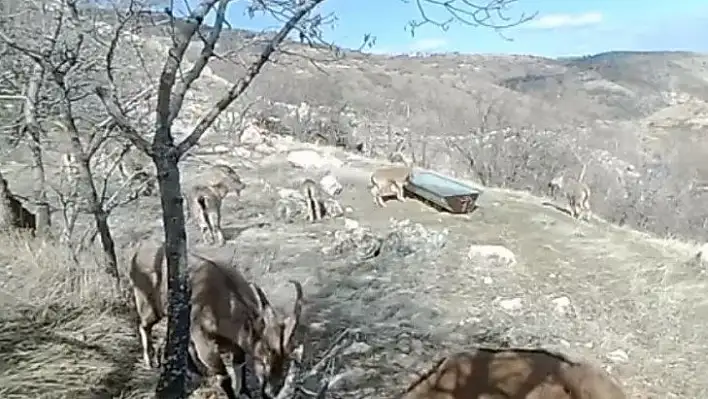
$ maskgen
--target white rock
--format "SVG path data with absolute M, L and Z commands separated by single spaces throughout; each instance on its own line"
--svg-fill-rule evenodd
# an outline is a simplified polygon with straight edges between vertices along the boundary
M 355 220 L 347 218 L 344 218 L 344 225 L 345 229 L 349 230 L 353 230 L 359 228 L 360 226 L 359 222 L 358 222 Z
M 212 152 L 215 153 L 221 153 L 228 152 L 230 151 L 230 147 L 226 145 L 221 144 L 217 144 L 212 147 Z
M 364 342 L 355 342 L 341 352 L 344 356 L 348 355 L 357 354 L 363 354 L 368 352 L 371 350 L 371 346 Z
M 617 349 L 617 350 L 611 352 L 607 354 L 607 358 L 616 363 L 623 363 L 628 361 L 629 360 L 629 356 L 628 355 L 625 351 L 621 349 Z
M 305 199 L 303 195 L 297 190 L 288 188 L 281 188 L 277 190 L 279 197 L 283 199 L 292 198 L 304 200 Z
M 336 177 L 330 173 L 327 173 L 320 181 L 320 185 L 322 188 L 328 195 L 333 197 L 338 195 L 343 191 L 343 187 Z
M 296 167 L 305 169 L 310 168 L 320 168 L 325 167 L 326 163 L 324 159 L 318 152 L 311 150 L 297 150 L 289 153 L 286 158 L 289 163 Z
M 242 147 L 236 147 L 232 149 L 231 154 L 237 157 L 242 158 L 250 158 L 252 155 L 252 151 Z
M 288 141 L 284 140 L 283 139 L 284 142 L 279 141 L 275 141 L 271 143 L 272 146 L 275 152 L 279 153 L 283 153 L 288 151 L 289 147 L 286 143 Z
M 565 296 L 561 296 L 556 298 L 551 301 L 554 305 L 555 307 L 555 311 L 560 314 L 566 314 L 569 312 L 570 308 L 571 302 L 569 298 Z
M 487 276 L 483 278 L 483 283 L 487 285 L 489 285 L 493 284 L 493 280 L 492 278 Z
M 265 131 L 259 127 L 253 124 L 248 124 L 245 128 L 241 135 L 240 140 L 242 144 L 254 145 L 262 143 L 265 141 Z
M 516 264 L 516 258 L 514 253 L 506 247 L 499 245 L 471 245 L 468 252 L 468 258 L 471 260 L 476 258 L 491 259 L 495 259 L 509 266 Z
M 265 154 L 272 154 L 278 152 L 275 148 L 270 145 L 266 143 L 261 143 L 257 144 L 253 147 L 255 151 Z
M 499 302 L 499 306 L 504 309 L 508 311 L 520 310 L 523 306 L 522 299 L 520 298 L 511 298 L 513 299 L 508 299 L 500 300 Z

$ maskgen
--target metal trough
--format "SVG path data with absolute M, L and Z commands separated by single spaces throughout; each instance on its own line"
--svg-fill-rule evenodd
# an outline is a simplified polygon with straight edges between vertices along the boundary
M 413 196 L 418 197 L 429 202 L 438 207 L 449 212 L 459 214 L 472 212 L 475 208 L 475 203 L 483 191 L 478 189 L 473 188 L 451 178 L 433 172 L 421 171 L 415 171 L 404 189 Z

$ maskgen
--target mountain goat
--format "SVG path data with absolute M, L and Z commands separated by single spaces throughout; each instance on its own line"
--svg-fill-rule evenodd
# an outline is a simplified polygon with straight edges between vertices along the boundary
M 271 305 L 262 289 L 246 280 L 234 267 L 214 262 L 194 253 L 189 260 L 189 276 L 191 288 L 190 339 L 193 359 L 204 366 L 209 373 L 217 376 L 219 384 L 229 399 L 237 399 L 236 393 L 248 392 L 242 367 L 232 371 L 224 363 L 220 354 L 231 351 L 235 364 L 244 365 L 246 352 L 254 359 L 254 370 L 260 384 L 261 394 L 271 396 L 281 387 L 286 376 L 288 361 L 295 348 L 294 333 L 299 323 L 303 304 L 303 293 L 301 283 L 291 280 L 296 292 L 293 308 L 288 314 L 282 314 Z M 152 337 L 152 327 L 166 316 L 167 306 L 166 256 L 164 244 L 142 243 L 136 250 L 131 260 L 129 273 L 139 320 L 139 331 L 143 352 L 143 359 L 147 367 L 156 367 Z
M 412 169 L 406 166 L 391 166 L 389 167 L 383 167 L 376 170 L 371 174 L 369 188 L 374 201 L 378 206 L 382 207 L 386 206 L 382 196 L 389 195 L 395 195 L 399 201 L 404 202 L 404 187 L 411 177 Z
M 568 202 L 569 210 L 571 214 L 574 218 L 588 219 L 591 211 L 589 199 L 590 199 L 591 193 L 589 186 L 583 182 L 576 179 L 559 175 L 551 180 L 548 186 L 551 195 L 555 196 L 556 193 L 561 192 Z
M 560 354 L 538 349 L 501 349 L 479 348 L 473 351 L 457 353 L 440 360 L 428 371 L 411 384 L 398 399 L 600 399 L 625 399 L 626 397 L 620 386 L 604 371 L 589 364 L 574 362 Z
M 215 165 L 212 173 L 214 173 L 209 183 L 204 185 L 200 184 L 192 186 L 188 192 L 188 214 L 194 218 L 201 232 L 204 241 L 211 244 L 218 243 L 218 245 L 223 245 L 225 241 L 221 227 L 222 205 L 223 200 L 231 191 L 235 192 L 239 197 L 241 192 L 246 186 L 241 180 L 239 175 L 230 167 L 225 165 Z

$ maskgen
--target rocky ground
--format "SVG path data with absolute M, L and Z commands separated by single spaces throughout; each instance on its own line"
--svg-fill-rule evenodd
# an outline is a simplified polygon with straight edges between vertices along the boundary
M 708 386 L 701 377 L 708 369 L 701 360 L 708 352 L 708 307 L 705 269 L 691 259 L 696 249 L 692 245 L 657 239 L 599 221 L 577 222 L 540 199 L 521 192 L 485 189 L 476 211 L 469 215 L 443 214 L 411 198 L 405 202 L 389 201 L 386 208 L 376 208 L 366 189 L 368 174 L 378 163 L 335 150 L 272 137 L 263 143 L 216 156 L 198 155 L 185 160 L 185 186 L 198 179 L 207 167 L 204 161 L 226 160 L 238 166 L 247 186 L 240 199 L 227 196 L 224 222 L 228 245 L 215 251 L 195 243 L 199 250 L 214 251 L 235 259 L 242 271 L 265 288 L 276 304 L 285 304 L 294 293 L 285 281 L 294 277 L 303 283 L 307 300 L 306 360 L 314 364 L 336 340 L 344 350 L 318 370 L 317 378 L 337 376 L 332 397 L 386 397 L 402 389 L 412 376 L 446 353 L 475 345 L 543 346 L 602 364 L 623 381 L 632 398 L 699 398 L 708 393 Z M 42 397 L 144 397 L 152 390 L 158 373 L 142 369 L 130 311 L 118 305 L 128 302 L 124 293 L 114 291 L 95 258 L 87 257 L 85 270 L 68 270 L 60 248 L 5 237 L 3 247 L 10 248 L 0 259 L 5 274 L 0 295 L 6 319 L 0 328 L 0 352 L 4 353 L 0 374 L 0 396 L 9 398 Z M 277 217 L 283 191 L 307 176 L 318 176 L 329 169 L 345 187 L 338 199 L 346 214 L 309 225 L 297 211 L 291 221 Z M 149 197 L 118 211 L 111 220 L 124 255 L 137 239 L 161 236 L 159 199 Z M 288 161 L 288 154 L 300 149 L 319 153 L 304 170 Z M 217 392 L 203 387 L 199 391 L 205 398 Z M 189 225 L 190 241 L 198 237 L 196 229 Z

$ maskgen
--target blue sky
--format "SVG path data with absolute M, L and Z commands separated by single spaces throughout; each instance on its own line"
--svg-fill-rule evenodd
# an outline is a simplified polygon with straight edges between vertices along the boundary
M 456 24 L 446 31 L 430 26 L 418 28 L 414 38 L 405 28 L 408 20 L 420 18 L 415 1 L 393 0 L 327 0 L 320 8 L 321 13 L 334 12 L 338 17 L 335 28 L 326 30 L 326 38 L 343 47 L 358 47 L 365 33 L 370 33 L 377 38 L 375 47 L 369 51 L 376 53 L 397 53 L 417 51 L 435 52 L 494 53 L 532 54 L 552 57 L 591 54 L 614 50 L 684 50 L 708 52 L 708 2 L 699 0 L 653 1 L 628 0 L 519 0 L 510 8 L 509 15 L 517 17 L 523 13 L 539 12 L 535 19 L 522 26 L 505 30 L 504 35 L 513 41 L 506 40 L 493 30 Z M 253 30 L 273 29 L 277 27 L 274 20 L 262 16 L 251 19 L 244 15 L 246 0 L 238 0 L 232 4 L 229 13 L 229 21 L 233 26 Z M 427 8 L 433 16 L 445 16 L 444 12 L 431 6 Z M 477 0 L 480 4 L 490 0 Z

